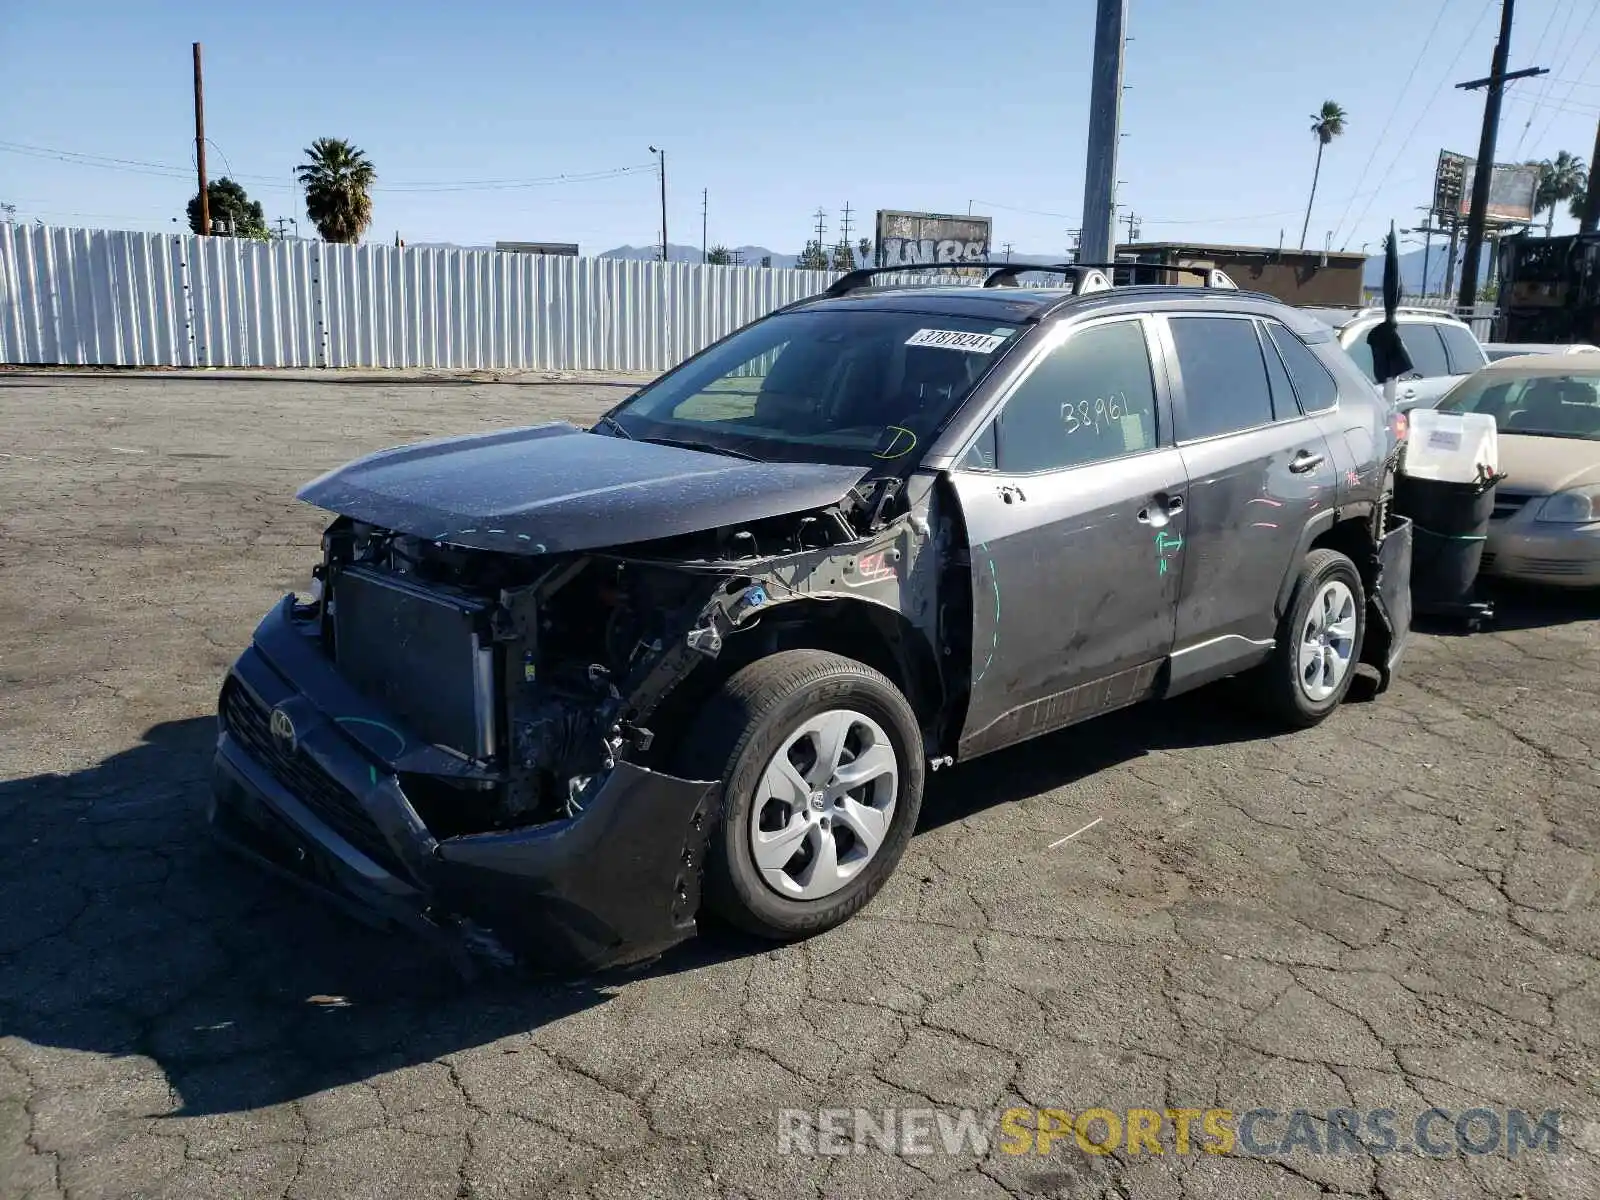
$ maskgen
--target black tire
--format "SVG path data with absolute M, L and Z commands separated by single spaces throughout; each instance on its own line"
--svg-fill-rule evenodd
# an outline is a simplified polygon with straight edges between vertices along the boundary
M 759 660 L 736 672 L 702 709 L 674 762 L 685 778 L 722 779 L 725 789 L 720 813 L 709 839 L 704 897 L 708 910 L 739 928 L 772 940 L 790 940 L 812 936 L 842 923 L 870 901 L 897 865 L 914 831 L 923 795 L 925 768 L 920 729 L 909 703 L 889 679 L 858 661 L 820 650 L 787 650 Z M 893 816 L 877 852 L 841 890 L 812 901 L 783 897 L 762 879 L 749 846 L 748 830 L 758 784 L 765 769 L 790 733 L 812 716 L 844 706 L 870 717 L 887 735 L 897 757 L 898 787 Z
M 1366 630 L 1367 608 L 1361 576 L 1351 559 L 1333 549 L 1317 549 L 1308 554 L 1302 562 L 1287 607 L 1277 629 L 1276 644 L 1272 657 L 1259 669 L 1251 689 L 1258 706 L 1269 719 L 1288 728 L 1301 729 L 1318 725 L 1341 704 L 1356 674 Z M 1350 666 L 1329 697 L 1313 700 L 1301 685 L 1298 660 L 1300 637 L 1310 614 L 1310 609 L 1325 585 L 1336 580 L 1347 585 L 1354 599 L 1356 628 Z

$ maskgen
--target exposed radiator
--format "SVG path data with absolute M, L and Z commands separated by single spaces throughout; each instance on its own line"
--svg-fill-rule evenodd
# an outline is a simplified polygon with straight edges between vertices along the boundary
M 335 661 L 341 674 L 366 696 L 405 723 L 411 731 L 433 743 L 480 760 L 491 758 L 498 750 L 495 649 L 478 635 L 485 608 L 483 603 L 429 590 L 400 577 L 358 566 L 338 570 L 332 586 Z

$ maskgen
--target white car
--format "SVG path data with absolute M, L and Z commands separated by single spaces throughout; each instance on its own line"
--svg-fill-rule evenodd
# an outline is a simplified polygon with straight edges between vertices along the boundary
M 1490 362 L 1495 362 L 1512 357 L 1528 355 L 1566 355 L 1582 353 L 1600 353 L 1600 348 L 1586 343 L 1565 344 L 1539 344 L 1497 343 L 1483 343 Z
M 1471 375 L 1489 362 L 1484 348 L 1467 324 L 1444 310 L 1401 305 L 1395 312 L 1401 336 L 1413 364 L 1413 371 L 1397 380 L 1396 407 L 1401 412 L 1418 407 L 1431 408 L 1464 377 Z M 1384 319 L 1382 306 L 1362 308 L 1307 308 L 1308 313 L 1334 328 L 1341 346 L 1376 385 L 1372 354 L 1366 335 Z

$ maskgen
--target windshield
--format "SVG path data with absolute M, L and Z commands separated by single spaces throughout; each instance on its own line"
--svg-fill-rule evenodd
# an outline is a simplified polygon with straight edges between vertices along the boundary
M 1462 382 L 1439 404 L 1440 411 L 1486 413 L 1494 417 L 1500 433 L 1573 438 L 1600 441 L 1600 370 L 1592 369 L 1564 374 L 1517 375 L 1511 372 L 1483 371 Z
M 912 464 L 980 380 L 1018 339 L 1021 326 L 992 319 L 837 308 L 779 314 L 750 326 L 640 392 L 611 414 L 611 423 L 625 436 L 697 445 L 772 459 L 870 466 L 898 459 Z

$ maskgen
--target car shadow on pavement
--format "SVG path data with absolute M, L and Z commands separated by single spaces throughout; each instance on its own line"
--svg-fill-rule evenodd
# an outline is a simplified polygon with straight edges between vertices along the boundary
M 1470 636 L 1477 633 L 1511 632 L 1547 628 L 1600 619 L 1600 591 L 1541 588 L 1536 585 L 1500 579 L 1479 581 L 1474 598 L 1492 606 L 1493 617 L 1475 622 L 1448 613 L 1418 612 L 1413 615 L 1413 631 L 1419 634 L 1448 637 Z
M 214 718 L 158 724 L 139 744 L 81 772 L 0 782 L 0 912 L 0 1060 L 13 1057 L 8 1037 L 33 1044 L 24 1056 L 65 1049 L 117 1060 L 136 1055 L 156 1062 L 181 1100 L 181 1116 L 236 1112 L 287 1101 L 532 1030 L 572 1013 L 607 1002 L 624 972 L 578 980 L 549 980 L 498 972 L 468 983 L 444 958 L 412 937 L 362 926 L 219 848 L 208 835 L 203 812 L 215 739 Z M 730 935 L 696 939 L 632 975 L 682 972 L 747 949 Z
M 1223 745 L 1262 739 L 1278 732 L 1254 715 L 1238 692 L 1244 685 L 1236 680 L 1226 680 L 1167 701 L 1144 702 L 931 775 L 918 828 L 929 829 L 966 818 L 976 811 L 1062 787 L 1154 750 Z
M 1487 631 L 1515 631 L 1550 627 L 1600 619 L 1600 591 L 1545 588 L 1496 579 L 1485 589 L 1495 608 L 1495 618 L 1484 626 Z

